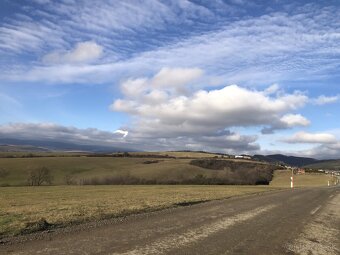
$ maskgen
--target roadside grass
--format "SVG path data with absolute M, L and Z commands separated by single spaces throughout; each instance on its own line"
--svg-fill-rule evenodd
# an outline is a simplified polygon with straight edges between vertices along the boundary
M 294 186 L 297 187 L 316 187 L 327 186 L 328 181 L 332 181 L 332 177 L 328 175 L 324 174 L 312 173 L 307 173 L 305 174 L 295 174 L 294 177 Z M 290 183 L 291 171 L 287 170 L 278 170 L 274 172 L 274 177 L 270 184 L 271 187 L 279 187 L 288 188 L 290 187 Z
M 11 236 L 38 230 L 34 224 L 39 224 L 43 219 L 49 224 L 53 226 L 64 226 L 71 223 L 108 218 L 172 207 L 180 204 L 226 198 L 236 196 L 273 190 L 278 188 L 265 186 L 213 186 L 183 185 L 179 186 L 171 185 L 124 185 L 120 186 L 52 186 L 30 187 L 0 187 L 0 237 Z M 30 229 L 33 225 L 35 229 Z

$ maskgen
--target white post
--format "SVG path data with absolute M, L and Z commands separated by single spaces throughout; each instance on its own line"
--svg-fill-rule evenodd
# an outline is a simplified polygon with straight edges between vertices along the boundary
M 328 181 L 328 186 L 330 186 L 330 181 Z
M 294 176 L 289 177 L 291 178 L 291 188 L 293 189 L 294 188 L 293 177 Z
M 295 188 L 294 187 L 294 181 L 293 177 L 294 171 L 292 168 L 291 173 L 291 189 Z

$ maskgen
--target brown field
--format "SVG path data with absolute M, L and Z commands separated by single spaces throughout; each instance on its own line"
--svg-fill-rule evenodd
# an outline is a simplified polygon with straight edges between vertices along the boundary
M 329 180 L 332 184 L 334 180 L 332 177 L 328 175 L 324 174 L 312 173 L 308 173 L 306 174 L 295 174 L 294 177 L 294 186 L 297 187 L 308 187 L 327 186 Z M 288 188 L 290 187 L 290 183 L 291 171 L 287 170 L 279 170 L 275 171 L 273 180 L 270 184 L 270 186 L 275 187 L 279 187 Z
M 141 185 L 81 186 L 65 186 L 65 176 L 70 175 L 78 179 L 85 178 L 125 175 L 130 175 L 142 178 L 156 178 L 160 180 L 188 178 L 200 174 L 208 177 L 222 175 L 223 171 L 207 169 L 188 164 L 191 159 L 155 158 L 156 159 L 144 158 L 83 157 L 67 157 L 15 158 L 0 158 L 0 168 L 7 171 L 7 176 L 0 176 L 0 185 L 25 185 L 28 170 L 43 166 L 50 169 L 54 179 L 52 184 L 57 186 L 25 187 L 0 187 L 0 236 L 13 235 L 40 229 L 35 225 L 30 223 L 38 222 L 43 218 L 54 226 L 63 226 L 71 223 L 102 219 L 172 207 L 182 203 L 218 199 L 247 194 L 275 190 L 279 188 L 288 188 L 290 184 L 290 171 L 276 171 L 273 180 L 269 186 L 234 186 L 166 185 Z M 326 186 L 331 177 L 321 174 L 308 174 L 304 175 L 295 175 L 295 187 L 318 186 Z M 144 164 L 146 160 L 156 160 L 158 163 Z
M 174 186 L 162 185 L 153 185 L 145 186 L 140 185 L 136 186 L 52 186 L 30 187 L 6 187 L 0 188 L 0 237 L 5 236 L 19 234 L 23 231 L 28 231 L 39 230 L 28 223 L 37 222 L 43 218 L 49 223 L 55 225 L 65 225 L 74 222 L 78 222 L 101 219 L 142 212 L 172 207 L 180 203 L 220 199 L 247 194 L 274 190 L 277 188 L 265 186 L 203 186 L 195 185 L 191 186 L 187 185 Z
M 71 157 L 73 156 L 63 157 L 55 157 L 16 158 L 0 158 L 0 169 L 4 169 L 9 173 L 5 176 L 0 178 L 0 186 L 18 186 L 27 184 L 28 171 L 41 167 L 46 167 L 50 170 L 53 177 L 53 185 L 62 185 L 66 184 L 65 179 L 69 175 L 78 182 L 85 178 L 104 178 L 110 176 L 132 176 L 149 180 L 154 179 L 163 182 L 169 180 L 181 180 L 195 177 L 197 175 L 202 175 L 207 177 L 223 175 L 223 172 L 216 170 L 206 169 L 189 164 L 191 159 L 158 158 L 110 157 Z M 149 164 L 145 164 L 145 161 L 155 160 L 158 163 Z M 250 161 L 240 160 L 233 160 L 241 163 Z M 264 163 L 257 162 L 259 165 Z M 200 155 L 206 153 L 197 153 Z M 187 154 L 179 154 L 183 156 Z

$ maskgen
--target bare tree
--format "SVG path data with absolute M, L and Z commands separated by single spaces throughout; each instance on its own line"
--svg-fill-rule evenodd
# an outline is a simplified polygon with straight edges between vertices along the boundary
M 33 186 L 39 186 L 43 184 L 43 183 L 50 184 L 52 183 L 53 177 L 51 174 L 50 170 L 46 167 L 42 167 L 32 170 L 28 173 L 28 177 L 27 179 L 28 185 Z

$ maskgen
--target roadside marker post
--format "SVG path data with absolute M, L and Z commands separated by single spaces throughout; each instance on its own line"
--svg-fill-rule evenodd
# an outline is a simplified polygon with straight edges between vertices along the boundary
M 291 180 L 291 189 L 295 188 L 294 187 L 294 183 L 293 174 L 293 168 L 291 172 L 291 178 L 290 176 Z
M 291 178 L 291 187 L 293 190 L 294 187 L 293 176 L 289 177 Z

